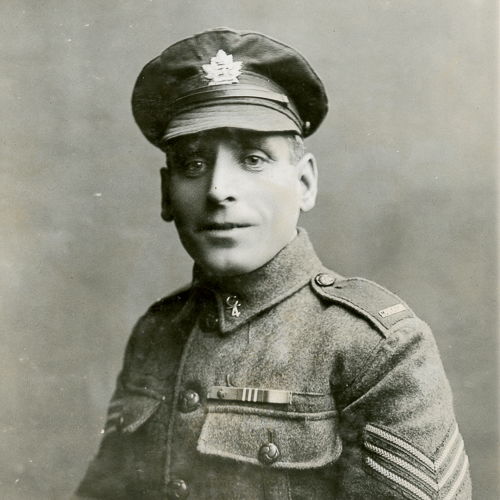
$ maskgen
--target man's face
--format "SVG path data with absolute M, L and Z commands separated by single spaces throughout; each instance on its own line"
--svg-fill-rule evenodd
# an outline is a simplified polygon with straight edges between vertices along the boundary
M 289 136 L 282 134 L 259 133 L 240 129 L 216 129 L 210 131 L 182 137 L 171 142 L 168 155 L 168 169 L 162 169 L 164 209 L 169 210 L 173 216 L 182 244 L 194 260 L 209 273 L 228 276 L 248 273 L 264 265 L 296 236 L 296 226 L 300 210 L 306 211 L 313 207 L 316 194 L 316 169 L 314 159 L 309 153 L 297 162 L 293 161 Z

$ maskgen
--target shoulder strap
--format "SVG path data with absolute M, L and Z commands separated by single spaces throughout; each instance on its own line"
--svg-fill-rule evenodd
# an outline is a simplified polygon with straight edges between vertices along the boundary
M 187 300 L 189 296 L 191 291 L 191 285 L 187 285 L 174 292 L 168 296 L 161 299 L 150 306 L 148 313 L 154 313 L 158 312 L 171 305 L 176 304 Z
M 385 338 L 387 330 L 403 319 L 414 317 L 414 313 L 409 308 L 401 299 L 378 284 L 362 278 L 336 278 L 334 274 L 321 273 L 311 280 L 311 286 L 316 293 L 328 301 L 341 304 L 355 311 L 372 324 Z

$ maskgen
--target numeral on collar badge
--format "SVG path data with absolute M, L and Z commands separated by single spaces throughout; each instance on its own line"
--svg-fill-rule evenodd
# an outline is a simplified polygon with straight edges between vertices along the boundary
M 238 307 L 241 307 L 241 304 L 236 296 L 228 296 L 226 299 L 227 310 L 231 310 L 231 316 L 234 317 L 239 317 L 241 313 L 238 309 Z

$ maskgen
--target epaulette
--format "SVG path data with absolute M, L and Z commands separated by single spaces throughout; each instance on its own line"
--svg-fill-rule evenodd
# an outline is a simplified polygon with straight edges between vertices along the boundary
M 339 278 L 329 273 L 320 273 L 311 280 L 311 285 L 314 291 L 329 302 L 337 303 L 355 311 L 369 322 L 385 337 L 388 330 L 397 323 L 404 319 L 414 317 L 414 313 L 401 299 L 378 284 L 362 278 Z
M 163 310 L 167 307 L 179 303 L 184 303 L 188 298 L 190 294 L 191 289 L 191 285 L 187 285 L 165 297 L 152 304 L 146 313 L 155 313 L 159 312 Z

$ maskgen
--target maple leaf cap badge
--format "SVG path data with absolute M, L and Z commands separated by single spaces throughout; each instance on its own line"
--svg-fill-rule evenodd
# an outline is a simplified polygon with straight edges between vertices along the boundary
M 238 61 L 233 61 L 233 56 L 226 54 L 225 50 L 220 49 L 217 53 L 216 56 L 211 58 L 210 64 L 203 65 L 202 67 L 205 72 L 205 76 L 209 81 L 208 85 L 217 85 L 239 83 L 237 76 L 238 77 L 241 73 L 241 68 L 244 62 Z

